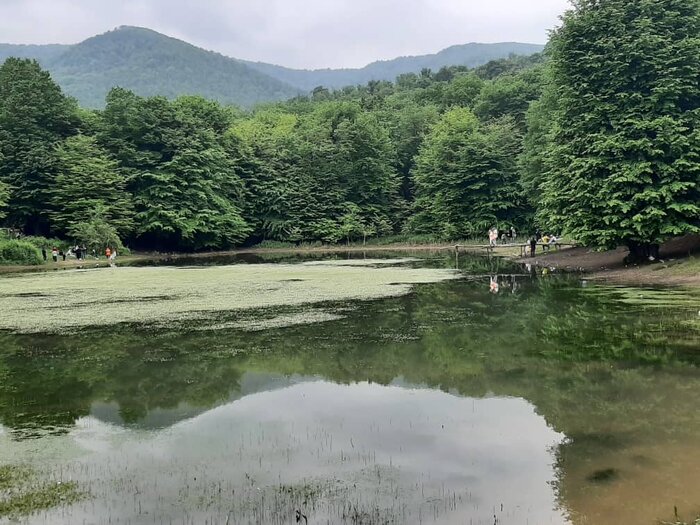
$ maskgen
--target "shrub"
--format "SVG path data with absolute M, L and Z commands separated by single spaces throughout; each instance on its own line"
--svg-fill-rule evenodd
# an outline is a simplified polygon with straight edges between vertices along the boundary
M 69 230 L 69 233 L 74 240 L 80 244 L 85 246 L 90 250 L 94 250 L 98 253 L 102 253 L 108 247 L 121 253 L 124 253 L 124 247 L 117 231 L 114 227 L 105 221 L 103 217 L 104 213 L 104 209 L 98 208 L 93 213 L 90 220 L 73 225 Z
M 43 258 L 38 248 L 32 244 L 25 241 L 9 240 L 7 241 L 0 241 L 0 265 L 39 265 L 44 263 Z
M 66 251 L 70 248 L 70 244 L 67 241 L 53 238 L 48 238 L 40 236 L 25 236 L 27 237 L 22 237 L 21 241 L 27 242 L 31 244 L 40 250 L 44 248 L 49 252 L 53 247 L 57 247 L 60 250 Z

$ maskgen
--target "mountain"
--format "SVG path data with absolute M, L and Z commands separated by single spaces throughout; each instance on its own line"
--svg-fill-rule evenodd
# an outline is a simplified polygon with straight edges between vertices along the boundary
M 132 27 L 122 27 L 60 50 L 52 46 L 16 46 L 14 51 L 6 46 L 0 49 L 0 53 L 16 55 L 16 51 L 27 57 L 37 58 L 68 94 L 76 98 L 83 107 L 102 108 L 107 93 L 115 86 L 127 88 L 143 96 L 162 95 L 172 98 L 186 94 L 196 94 L 228 104 L 235 104 L 248 107 L 260 102 L 288 99 L 299 94 L 298 89 L 258 71 L 238 61 L 147 29 Z
M 43 65 L 47 64 L 68 50 L 72 46 L 59 44 L 39 45 L 27 45 L 5 44 L 0 44 L 0 64 L 10 57 L 25 58 L 30 58 L 35 59 Z
M 395 80 L 399 75 L 407 73 L 419 73 L 422 69 L 427 68 L 435 72 L 445 66 L 464 66 L 472 68 L 483 65 L 490 61 L 506 58 L 512 55 L 528 56 L 543 51 L 544 45 L 517 43 L 497 43 L 491 44 L 469 43 L 449 47 L 435 54 L 402 57 L 391 60 L 374 62 L 362 68 L 352 69 L 334 69 L 304 70 L 292 69 L 281 66 L 258 62 L 241 61 L 246 64 L 265 74 L 305 91 L 310 91 L 319 86 L 331 88 L 340 88 L 350 85 L 365 84 L 372 80 Z
M 127 88 L 143 96 L 162 95 L 172 98 L 186 94 L 196 94 L 228 104 L 250 107 L 258 103 L 288 99 L 321 85 L 334 88 L 367 83 L 371 80 L 393 80 L 402 73 L 416 73 L 427 67 L 435 71 L 444 66 L 460 65 L 475 67 L 512 55 L 530 55 L 543 49 L 542 45 L 513 43 L 485 44 L 473 43 L 451 47 L 432 55 L 407 57 L 375 62 L 358 69 L 297 70 L 269 64 L 239 60 L 199 48 L 180 40 L 143 28 L 124 26 L 112 31 L 92 37 L 76 45 L 22 45 L 0 44 L 0 63 L 10 56 L 38 59 L 68 94 L 76 98 L 82 106 L 90 108 L 103 107 L 106 94 L 115 86 Z

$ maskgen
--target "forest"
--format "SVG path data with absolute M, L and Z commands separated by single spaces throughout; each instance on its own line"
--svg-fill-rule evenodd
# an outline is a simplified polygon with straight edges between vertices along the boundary
M 283 102 L 258 105 L 248 112 L 196 96 L 143 98 L 117 86 L 108 93 L 104 110 L 86 110 L 66 95 L 36 61 L 10 57 L 0 68 L 0 211 L 4 224 L 28 235 L 60 238 L 97 247 L 126 245 L 140 250 L 187 251 L 223 249 L 266 241 L 338 243 L 399 234 L 447 240 L 484 237 L 490 227 L 515 228 L 526 235 L 536 228 L 567 235 L 590 246 L 611 247 L 626 243 L 634 256 L 646 257 L 667 238 L 700 231 L 700 12 L 698 1 L 664 0 L 578 0 L 563 18 L 543 54 L 494 61 L 478 68 L 450 67 L 334 90 L 318 86 L 312 93 Z

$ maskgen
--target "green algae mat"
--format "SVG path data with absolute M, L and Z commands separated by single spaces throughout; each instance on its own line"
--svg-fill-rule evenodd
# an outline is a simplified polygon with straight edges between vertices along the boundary
M 131 323 L 166 326 L 177 321 L 198 321 L 200 328 L 208 323 L 217 328 L 221 326 L 220 314 L 265 308 L 298 306 L 329 302 L 378 299 L 408 294 L 415 284 L 437 282 L 457 278 L 456 272 L 445 269 L 413 268 L 401 265 L 411 260 L 386 260 L 330 261 L 326 263 L 241 265 L 175 268 L 170 267 L 118 268 L 24 275 L 0 279 L 0 329 L 20 333 L 57 333 L 92 327 Z M 335 319 L 337 315 L 329 312 L 313 312 L 307 317 L 297 311 L 293 316 L 287 315 L 271 322 L 277 326 Z M 255 329 L 258 325 L 245 320 L 240 327 Z

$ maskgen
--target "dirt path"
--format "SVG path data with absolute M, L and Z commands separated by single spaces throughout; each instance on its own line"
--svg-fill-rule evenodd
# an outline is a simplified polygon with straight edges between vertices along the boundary
M 700 252 L 700 236 L 687 236 L 669 242 L 663 245 L 660 250 L 661 262 L 647 265 L 625 265 L 624 260 L 629 251 L 625 248 L 602 252 L 595 251 L 588 248 L 577 248 L 552 251 L 534 258 L 518 259 L 520 262 L 564 270 L 586 272 L 593 278 L 610 282 L 646 286 L 661 285 L 687 286 L 700 288 L 700 260 L 697 256 Z

